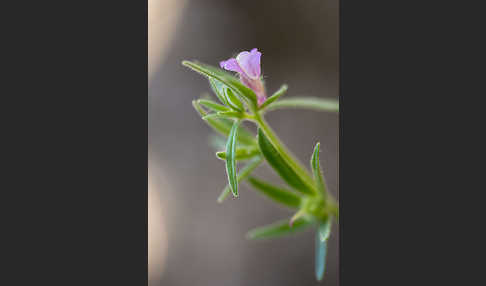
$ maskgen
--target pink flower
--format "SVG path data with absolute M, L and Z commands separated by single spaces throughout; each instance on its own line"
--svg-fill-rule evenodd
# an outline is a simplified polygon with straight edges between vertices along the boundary
M 254 91 L 256 95 L 258 100 L 258 104 L 260 105 L 266 100 L 266 96 L 264 86 L 261 80 L 261 72 L 260 59 L 262 54 L 255 48 L 250 51 L 251 52 L 245 51 L 239 53 L 237 57 L 229 59 L 226 61 L 220 61 L 220 67 L 230 71 L 238 72 L 241 82 Z

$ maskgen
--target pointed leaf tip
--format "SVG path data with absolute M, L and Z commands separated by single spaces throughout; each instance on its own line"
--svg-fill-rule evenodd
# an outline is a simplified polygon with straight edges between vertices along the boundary
M 259 154 L 259 150 L 260 149 L 256 148 L 240 147 L 242 148 L 237 148 L 235 154 L 235 160 L 239 161 L 242 160 L 250 159 L 258 155 Z M 216 152 L 216 156 L 220 159 L 222 160 L 226 160 L 226 152 L 222 151 L 218 151 L 220 152 Z
M 257 157 L 256 157 L 243 167 L 237 177 L 238 182 L 241 182 L 245 179 L 263 162 L 263 158 L 259 156 Z M 224 189 L 219 196 L 217 200 L 218 203 L 221 203 L 226 199 L 230 192 L 230 188 L 228 184 Z
M 230 109 L 226 107 L 211 100 L 205 99 L 200 99 L 199 98 L 198 103 L 215 112 L 223 112 L 230 111 Z
M 277 100 L 287 91 L 288 87 L 286 84 L 283 84 L 277 92 L 276 92 L 266 100 L 265 101 L 259 108 L 260 110 L 264 109 L 269 105 L 276 101 Z
M 313 172 L 314 180 L 316 184 L 317 188 L 322 194 L 326 194 L 326 187 L 324 179 L 320 165 L 319 153 L 320 151 L 320 142 L 318 142 L 315 146 L 313 154 L 311 160 L 311 168 Z

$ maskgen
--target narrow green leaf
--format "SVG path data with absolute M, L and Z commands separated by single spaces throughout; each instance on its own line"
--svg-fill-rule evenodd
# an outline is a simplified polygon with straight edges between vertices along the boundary
M 267 197 L 277 202 L 294 209 L 298 208 L 301 204 L 301 197 L 294 193 L 284 189 L 265 182 L 254 177 L 249 177 L 248 181 L 255 189 Z
M 219 81 L 212 78 L 209 78 L 209 80 L 210 86 L 213 91 L 217 97 L 223 105 L 227 105 L 226 96 L 225 98 L 224 89 L 224 84 L 223 84 Z
M 218 115 L 223 117 L 232 118 L 236 118 L 240 119 L 244 117 L 243 113 L 235 111 L 227 111 L 223 112 L 217 112 Z
M 314 178 L 314 180 L 318 189 L 318 190 L 322 192 L 322 194 L 326 194 L 326 187 L 323 175 L 321 170 L 319 157 L 320 147 L 320 143 L 318 142 L 315 146 L 313 154 L 311 160 L 311 168 L 313 172 Z
M 206 118 L 205 122 L 216 131 L 225 136 L 229 135 L 232 125 L 232 121 L 224 118 L 213 118 L 216 116 L 211 116 L 208 118 Z M 238 142 L 245 145 L 256 145 L 256 141 L 253 135 L 246 129 L 241 125 L 238 131 Z M 201 117 L 204 117 L 208 115 L 206 111 L 202 108 L 196 100 L 193 100 L 192 104 Z
M 245 166 L 240 170 L 240 172 L 237 177 L 238 182 L 241 182 L 247 178 L 263 161 L 263 157 L 256 157 L 256 158 L 252 160 Z M 221 203 L 226 199 L 230 192 L 230 188 L 228 184 L 223 190 L 217 200 L 218 203 Z
M 238 161 L 242 160 L 249 159 L 259 154 L 260 154 L 260 150 L 257 148 L 247 148 L 243 147 L 241 148 L 237 148 L 235 154 L 235 159 Z M 219 159 L 226 160 L 226 152 L 217 152 L 216 155 Z
M 202 105 L 213 111 L 218 112 L 222 112 L 231 111 L 231 110 L 223 105 L 217 103 L 211 100 L 203 99 L 199 99 L 198 102 Z
M 245 109 L 239 97 L 237 96 L 236 96 L 230 88 L 225 88 L 225 92 L 227 104 L 233 109 L 240 112 L 243 112 Z
M 219 99 L 223 104 L 228 106 L 232 109 L 241 112 L 243 112 L 245 109 L 242 103 L 240 98 L 232 92 L 231 88 L 228 87 L 216 79 L 210 78 L 209 81 L 212 89 Z
M 236 138 L 239 125 L 241 121 L 235 120 L 227 140 L 226 151 L 227 156 L 226 157 L 226 168 L 229 184 L 234 197 L 238 197 L 238 186 L 235 155 L 236 147 Z
M 235 92 L 248 100 L 253 107 L 257 108 L 257 98 L 255 94 L 251 89 L 247 87 L 236 78 L 232 75 L 218 68 L 208 65 L 196 62 L 187 61 L 183 61 L 182 64 L 190 68 L 195 71 L 208 77 L 218 80 L 230 88 Z
M 207 115 L 206 115 L 201 118 L 206 121 L 207 121 L 211 119 L 216 119 L 227 118 L 227 117 L 219 115 L 221 114 L 216 113 L 212 113 Z
M 272 103 L 267 106 L 267 110 L 272 110 L 290 108 L 301 108 L 319 111 L 339 112 L 339 104 L 338 100 L 332 99 L 327 99 L 311 97 L 296 97 L 294 98 L 288 98 L 277 101 Z
M 262 104 L 259 108 L 261 110 L 262 110 L 275 101 L 287 91 L 288 87 L 285 83 L 284 85 L 282 85 L 278 91 L 277 91 Z
M 214 119 L 240 119 L 244 117 L 244 116 L 242 113 L 234 111 L 225 111 L 223 112 L 218 112 L 209 114 L 202 117 L 203 120 Z
M 308 220 L 304 218 L 299 218 L 294 222 L 292 226 L 290 226 L 289 219 L 281 220 L 271 224 L 253 229 L 248 232 L 246 236 L 249 239 L 265 239 L 279 237 L 287 235 L 301 231 L 305 229 L 312 224 L 312 221 Z
M 308 185 L 292 168 L 281 156 L 268 139 L 260 128 L 258 130 L 258 142 L 261 152 L 271 167 L 279 174 L 282 179 L 295 189 L 300 192 L 307 194 L 313 194 L 314 192 Z
M 316 236 L 315 241 L 316 244 L 315 249 L 315 272 L 316 278 L 319 282 L 323 279 L 325 271 L 326 256 L 327 250 L 327 241 L 329 237 L 331 228 L 331 221 L 329 218 L 326 222 L 320 224 L 316 232 Z

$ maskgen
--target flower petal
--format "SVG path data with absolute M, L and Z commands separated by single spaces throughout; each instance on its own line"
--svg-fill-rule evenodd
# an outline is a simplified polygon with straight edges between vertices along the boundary
M 237 62 L 239 66 L 243 71 L 245 75 L 252 79 L 259 79 L 261 73 L 260 60 L 262 54 L 255 48 L 250 51 L 252 52 L 244 51 L 240 53 L 239 53 L 236 59 Z
M 266 98 L 264 97 L 259 97 L 257 98 L 258 102 L 257 100 L 258 104 L 258 106 L 261 106 L 266 100 Z
M 239 65 L 238 64 L 237 60 L 233 58 L 220 62 L 220 67 L 230 71 L 241 73 L 243 72 Z

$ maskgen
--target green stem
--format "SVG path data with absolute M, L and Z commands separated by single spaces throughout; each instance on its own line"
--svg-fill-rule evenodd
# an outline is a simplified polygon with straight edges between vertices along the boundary
M 316 189 L 313 178 L 308 171 L 303 165 L 290 151 L 282 142 L 263 117 L 263 114 L 264 113 L 252 110 L 253 116 L 248 116 L 247 119 L 255 122 L 258 126 L 264 133 L 278 152 L 282 157 L 294 170 L 303 180 L 314 192 L 315 196 L 311 196 L 309 197 L 312 201 L 321 199 L 324 194 L 324 200 L 328 201 L 327 202 L 327 212 L 332 215 L 338 220 L 339 210 L 338 204 L 337 202 L 330 193 L 323 194 Z
M 286 160 L 294 170 L 300 177 L 304 179 L 305 183 L 316 193 L 318 193 L 314 185 L 312 177 L 310 176 L 308 172 L 298 160 L 285 146 L 277 136 L 268 124 L 260 113 L 256 112 L 254 115 L 254 119 L 255 121 L 265 134 L 284 160 Z

